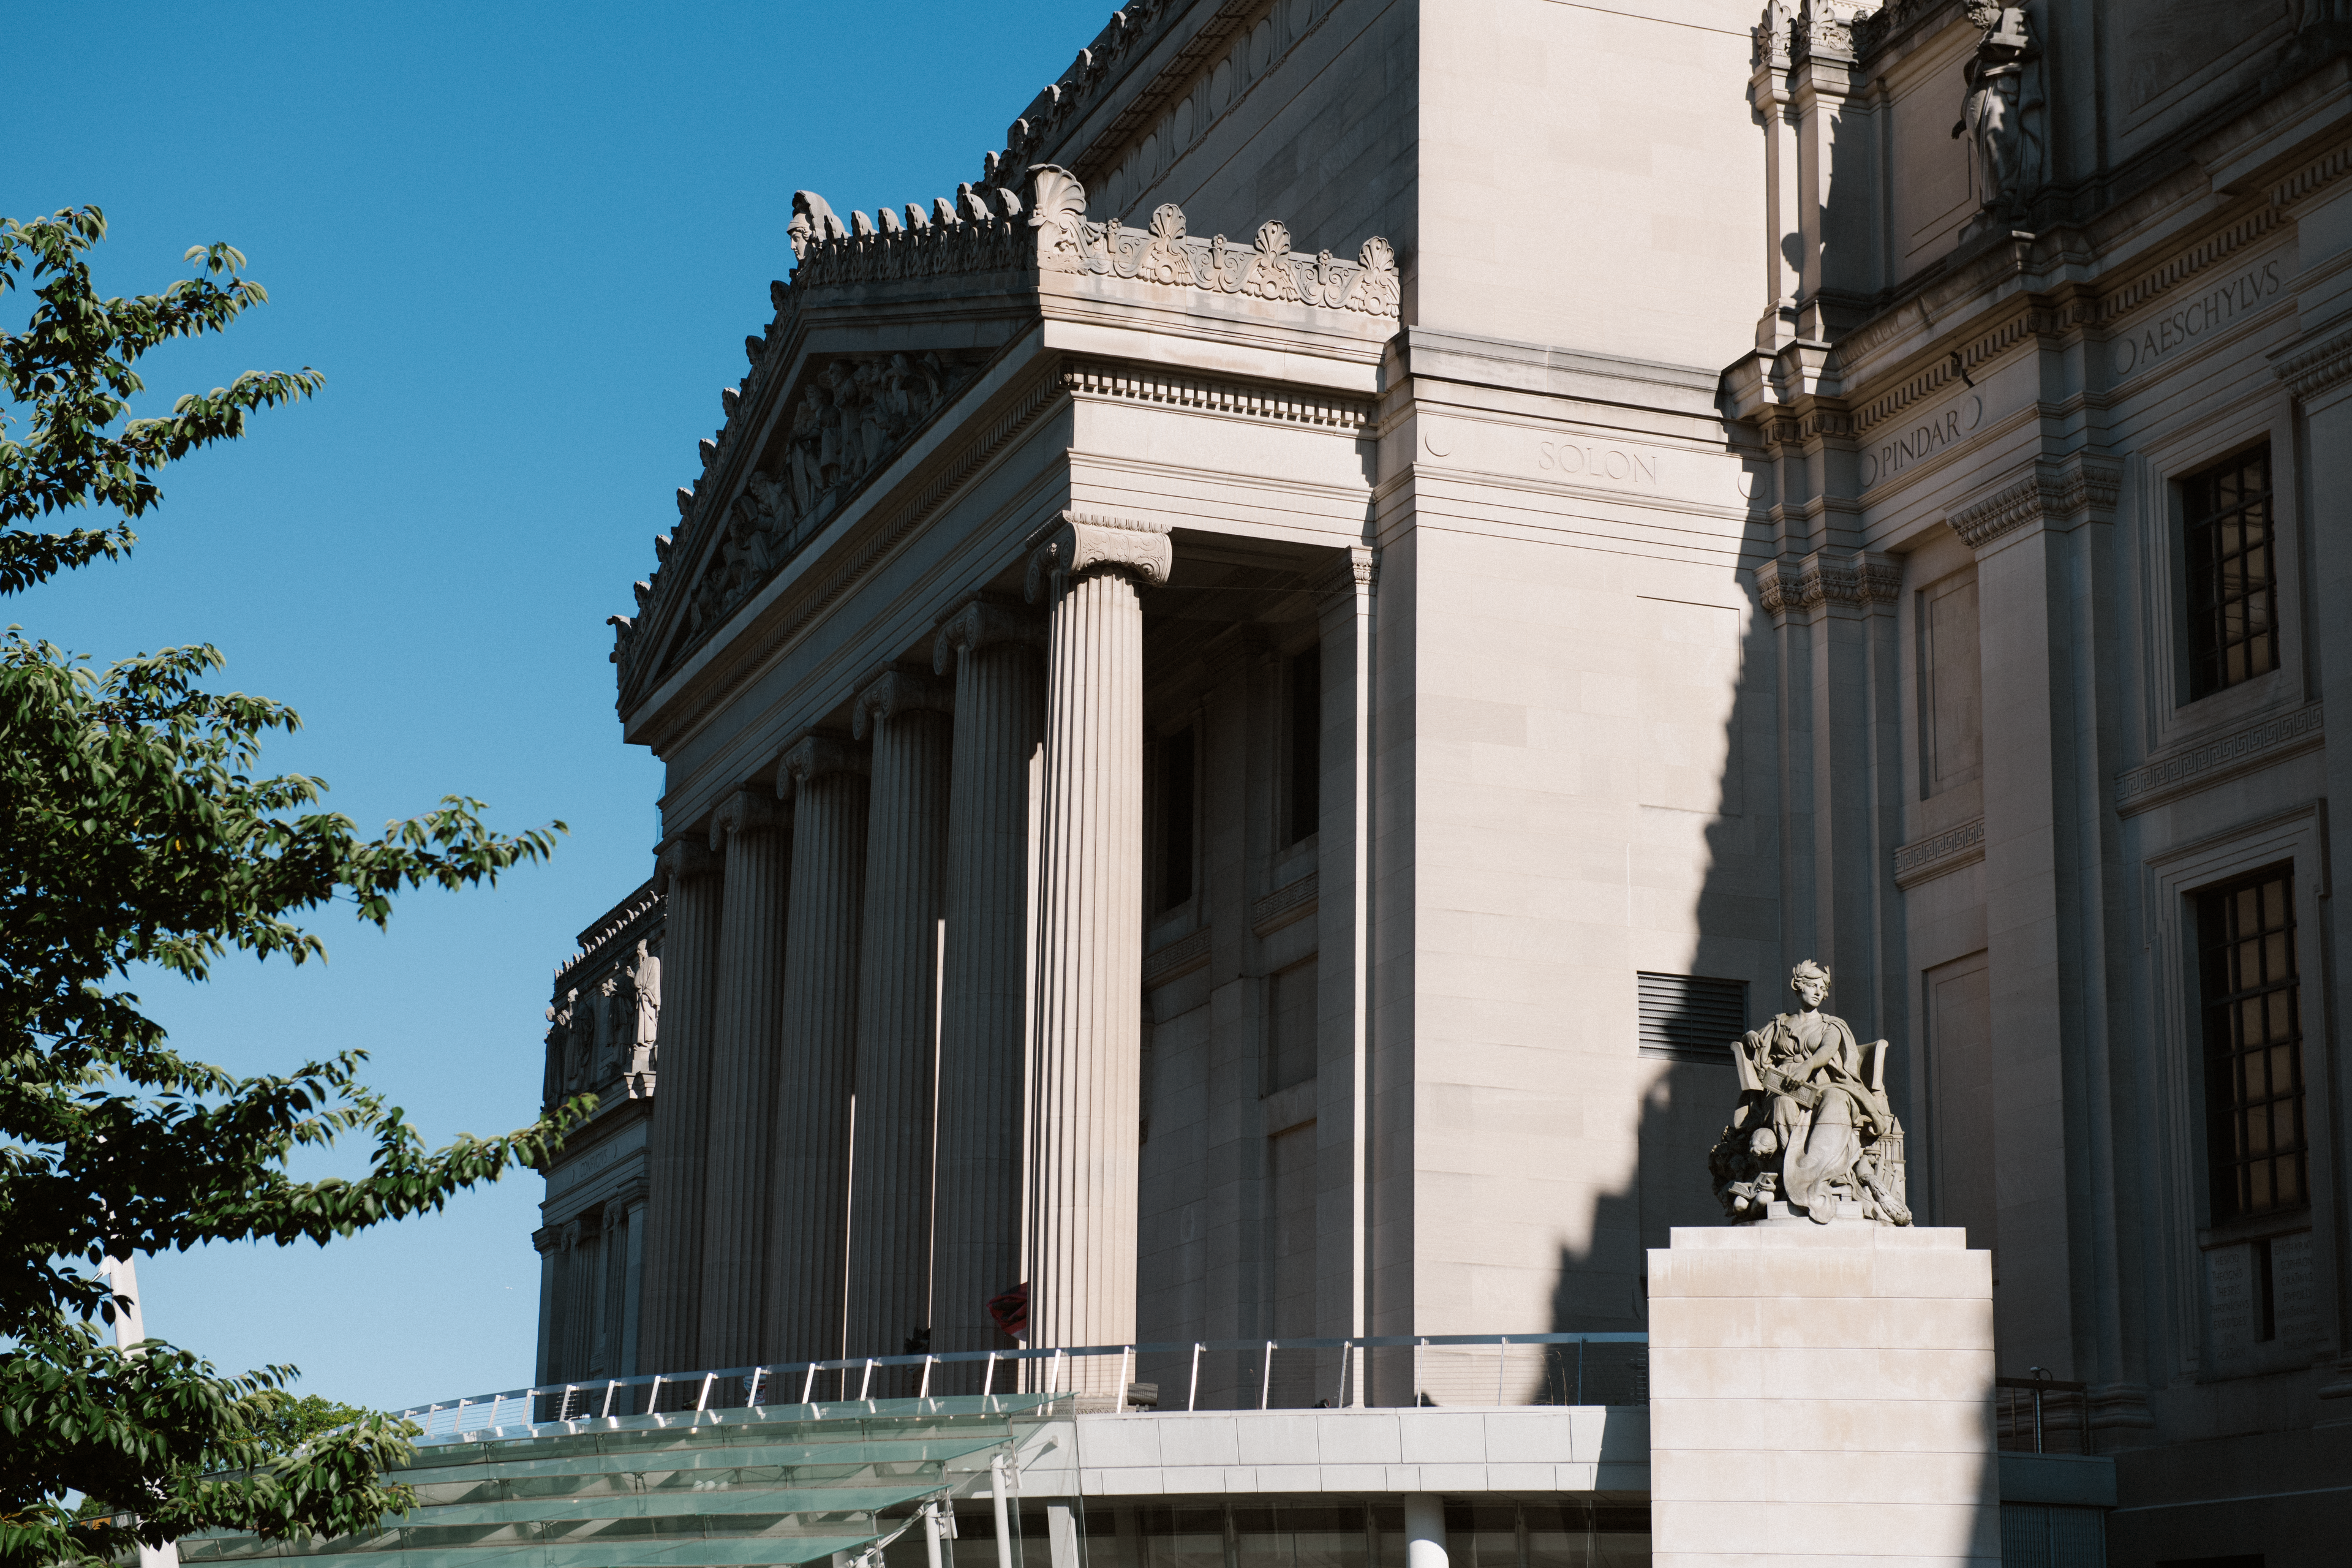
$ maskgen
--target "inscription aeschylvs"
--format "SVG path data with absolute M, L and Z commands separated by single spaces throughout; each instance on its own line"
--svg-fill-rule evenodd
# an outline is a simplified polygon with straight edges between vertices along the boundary
M 2118 377 L 2126 377 L 2166 357 L 2183 345 L 2234 322 L 2238 317 L 2281 292 L 2283 286 L 2280 259 L 2274 258 L 2250 267 L 2229 281 L 2168 314 L 2147 321 L 2113 342 L 2114 367 Z

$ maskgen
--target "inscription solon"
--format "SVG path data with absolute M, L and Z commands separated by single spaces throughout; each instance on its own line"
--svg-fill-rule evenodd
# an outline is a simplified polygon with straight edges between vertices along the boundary
M 1542 470 L 1654 485 L 1659 482 L 1659 455 L 1604 447 L 1583 446 L 1567 442 L 1542 441 L 1538 446 L 1538 468 Z

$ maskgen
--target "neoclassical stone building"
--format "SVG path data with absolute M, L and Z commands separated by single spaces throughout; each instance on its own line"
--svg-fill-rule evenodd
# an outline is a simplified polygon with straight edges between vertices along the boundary
M 550 1093 L 568 1082 L 582 968 L 660 956 L 658 1052 L 551 1173 L 542 1377 L 1005 1345 L 987 1304 L 1025 1283 L 1031 1343 L 1642 1328 L 1645 1247 L 1718 1215 L 1704 1159 L 1732 1095 L 1727 1039 L 1779 1012 L 1796 960 L 1833 971 L 1830 1008 L 1888 1051 L 1915 1209 L 1993 1251 L 2001 1373 L 2084 1384 L 2090 1443 L 2118 1458 L 2117 1563 L 2301 1552 L 2352 1521 L 2344 1096 L 2329 803 L 2352 778 L 2321 717 L 2352 683 L 2352 7 L 2343 0 L 1137 0 L 1027 106 L 970 186 L 869 216 L 795 195 L 792 258 L 614 651 L 624 735 L 666 762 L 658 868 L 559 978 Z

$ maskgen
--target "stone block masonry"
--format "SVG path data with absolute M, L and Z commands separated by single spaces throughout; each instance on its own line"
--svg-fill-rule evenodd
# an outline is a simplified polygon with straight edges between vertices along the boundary
M 1732 1229 L 1675 1228 L 1670 1247 L 1650 1251 L 1654 1563 L 1660 1568 L 1727 1568 L 1727 1564 L 1816 1563 L 1998 1564 L 2001 1560 L 1993 1423 L 1994 1350 L 1990 1253 L 1967 1249 L 1960 1229 L 1909 1229 L 1844 1220 L 1823 1226 L 1780 1221 Z

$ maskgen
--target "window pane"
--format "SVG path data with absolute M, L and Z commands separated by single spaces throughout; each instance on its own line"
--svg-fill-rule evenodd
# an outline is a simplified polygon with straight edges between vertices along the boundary
M 2271 670 L 2278 662 L 2273 622 L 2275 612 L 2274 510 L 2270 495 L 2268 454 L 2265 447 L 2186 479 L 2182 489 L 2185 521 L 2184 557 L 2189 580 L 2184 584 L 2191 700 Z
M 2207 1074 L 2210 1194 L 2216 1221 L 2305 1203 L 2302 1168 L 2306 1148 L 2291 874 L 2276 868 L 2205 894 L 2197 900 Z

